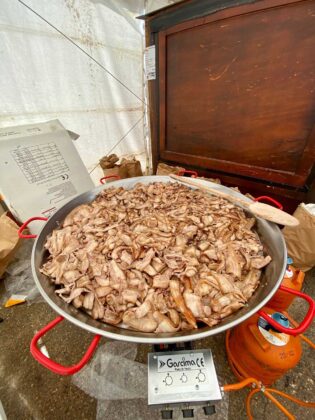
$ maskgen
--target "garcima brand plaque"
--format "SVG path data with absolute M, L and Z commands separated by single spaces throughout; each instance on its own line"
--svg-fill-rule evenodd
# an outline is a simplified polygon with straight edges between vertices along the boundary
M 162 352 L 158 353 L 150 353 L 148 361 L 148 399 L 149 404 L 167 404 L 183 402 L 199 402 L 216 401 L 221 399 L 221 395 L 211 352 L 210 350 L 194 350 L 192 351 Z

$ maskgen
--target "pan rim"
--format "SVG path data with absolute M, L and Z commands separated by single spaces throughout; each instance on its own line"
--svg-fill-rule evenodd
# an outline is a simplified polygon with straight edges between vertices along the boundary
M 53 301 L 44 289 L 37 275 L 35 263 L 35 255 L 38 242 L 43 239 L 41 236 L 44 229 L 47 224 L 57 218 L 59 213 L 71 202 L 88 193 L 93 193 L 97 194 L 104 189 L 112 187 L 116 187 L 139 182 L 143 182 L 145 177 L 146 183 L 157 181 L 168 182 L 178 182 L 167 176 L 154 176 L 150 176 L 130 178 L 126 180 L 119 180 L 103 185 L 79 195 L 73 198 L 54 213 L 51 218 L 44 224 L 35 241 L 33 246 L 31 259 L 32 271 L 33 277 L 37 287 L 44 299 L 54 311 L 65 319 L 78 327 L 94 334 L 99 335 L 114 340 L 138 343 L 139 344 L 167 344 L 199 340 L 210 336 L 219 334 L 242 323 L 260 310 L 272 297 L 276 292 L 284 276 L 286 268 L 287 251 L 284 239 L 278 226 L 271 222 L 266 221 L 256 217 L 262 224 L 266 224 L 275 229 L 280 239 L 283 251 L 283 264 L 278 278 L 269 294 L 252 308 L 239 317 L 226 324 L 212 327 L 205 327 L 205 330 L 201 331 L 197 329 L 182 332 L 158 334 L 152 333 L 145 333 L 138 331 L 112 326 L 109 324 L 99 322 L 103 325 L 113 329 L 117 328 L 118 332 L 107 331 L 106 329 L 98 328 L 80 320 L 74 316 L 65 311 Z M 225 188 L 234 195 L 238 196 L 247 201 L 251 201 L 249 198 L 238 192 L 231 190 L 227 187 L 220 185 L 220 188 Z M 218 185 L 209 181 L 203 180 L 197 180 L 206 185 L 211 184 L 212 187 L 218 187 Z M 87 313 L 86 316 L 90 317 Z

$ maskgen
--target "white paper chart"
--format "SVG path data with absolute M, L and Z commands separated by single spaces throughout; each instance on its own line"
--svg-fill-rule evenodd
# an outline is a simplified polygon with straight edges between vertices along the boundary
M 50 143 L 38 145 L 17 147 L 16 149 L 11 151 L 11 153 L 15 161 L 23 173 L 28 182 L 31 184 L 46 180 L 52 177 L 61 175 L 69 171 L 69 168 L 58 148 L 55 143 L 50 142 Z

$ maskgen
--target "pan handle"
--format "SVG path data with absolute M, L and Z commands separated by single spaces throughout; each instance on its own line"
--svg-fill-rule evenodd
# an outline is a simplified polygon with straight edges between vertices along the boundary
M 268 196 L 261 196 L 257 197 L 253 200 L 259 202 L 263 200 L 268 201 L 272 203 L 281 210 L 283 210 L 283 205 L 276 200 Z
M 118 180 L 119 180 L 122 178 L 118 175 L 108 175 L 110 176 L 105 176 L 100 179 L 100 183 L 103 184 L 105 184 L 106 179 L 115 178 Z
M 30 218 L 23 223 L 18 230 L 18 234 L 19 238 L 24 239 L 36 238 L 38 236 L 35 234 L 23 234 L 24 229 L 26 229 L 26 228 L 30 222 L 37 220 L 47 221 L 49 219 L 45 217 L 33 217 L 31 218 Z
M 33 338 L 30 345 L 30 351 L 33 357 L 42 365 L 46 368 L 55 373 L 61 375 L 72 375 L 76 373 L 84 367 L 88 362 L 91 358 L 98 344 L 101 337 L 100 335 L 95 335 L 91 343 L 83 357 L 77 364 L 68 367 L 60 365 L 59 363 L 55 362 L 47 357 L 38 349 L 37 344 L 41 337 L 43 337 L 48 331 L 52 329 L 64 319 L 62 316 L 58 316 L 37 333 Z
M 190 174 L 192 178 L 196 178 L 198 177 L 198 173 L 196 171 L 188 170 L 180 170 L 177 175 L 179 176 L 183 176 L 187 174 Z
M 308 328 L 312 321 L 315 315 L 315 301 L 308 295 L 301 292 L 281 285 L 278 289 L 284 292 L 290 293 L 304 299 L 308 302 L 309 306 L 307 314 L 303 320 L 297 328 L 287 328 L 282 326 L 273 319 L 265 312 L 261 310 L 257 313 L 273 327 L 278 331 L 286 334 L 295 336 L 300 334 L 304 332 Z

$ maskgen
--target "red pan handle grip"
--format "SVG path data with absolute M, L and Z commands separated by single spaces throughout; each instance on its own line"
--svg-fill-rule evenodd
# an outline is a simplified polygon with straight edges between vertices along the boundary
M 105 176 L 100 179 L 100 183 L 103 184 L 105 184 L 105 181 L 106 179 L 115 178 L 118 180 L 122 178 L 118 175 L 108 175 L 110 176 Z
M 297 328 L 287 328 L 281 325 L 270 317 L 267 313 L 262 310 L 258 311 L 258 314 L 263 318 L 273 327 L 278 331 L 286 334 L 295 336 L 303 333 L 310 325 L 315 315 L 315 301 L 308 295 L 301 292 L 281 285 L 279 288 L 279 290 L 292 294 L 304 299 L 308 302 L 309 306 L 306 316 Z
M 38 236 L 35 234 L 27 234 L 29 235 L 23 234 L 24 229 L 26 229 L 26 228 L 30 222 L 37 220 L 47 221 L 49 219 L 45 217 L 32 217 L 25 221 L 18 230 L 18 234 L 19 238 L 24 239 L 35 238 Z
M 95 335 L 91 343 L 83 357 L 77 364 L 67 367 L 63 366 L 47 357 L 38 349 L 37 344 L 40 338 L 44 336 L 48 331 L 52 329 L 64 319 L 62 316 L 59 316 L 51 322 L 38 332 L 36 334 L 33 338 L 30 345 L 30 351 L 33 357 L 42 365 L 46 368 L 55 373 L 61 375 L 72 375 L 76 373 L 84 367 L 88 362 L 91 358 L 98 344 L 101 337 L 100 335 Z
M 263 200 L 268 201 L 272 203 L 276 206 L 281 210 L 283 210 L 283 205 L 276 200 L 268 196 L 260 196 L 256 198 L 255 197 L 254 201 L 261 201 Z
M 195 178 L 193 177 L 198 177 L 198 173 L 196 171 L 188 170 L 182 170 L 180 171 L 179 171 L 177 175 L 180 176 L 182 176 L 186 174 L 190 174 L 191 176 L 191 177 Z

